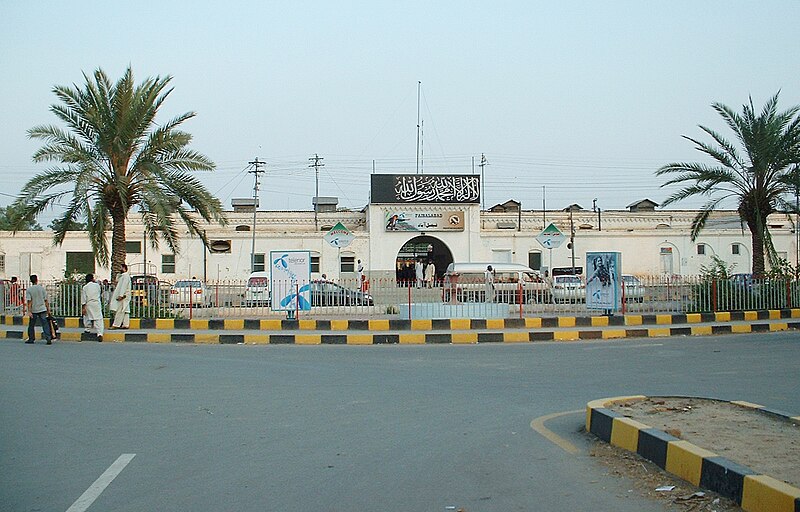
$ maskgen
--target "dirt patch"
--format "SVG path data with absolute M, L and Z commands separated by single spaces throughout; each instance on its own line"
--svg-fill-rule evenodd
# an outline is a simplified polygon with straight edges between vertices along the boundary
M 609 474 L 617 476 L 630 482 L 631 487 L 627 494 L 637 494 L 663 503 L 666 510 L 688 512 L 741 512 L 742 509 L 730 500 L 715 493 L 698 488 L 663 470 L 654 464 L 638 455 L 598 440 L 591 449 L 590 454 L 606 467 Z M 656 491 L 660 488 L 672 489 Z M 624 494 L 619 498 L 626 498 Z
M 800 487 L 800 437 L 800 427 L 797 422 L 789 421 L 745 407 L 725 402 L 695 398 L 651 397 L 644 400 L 634 400 L 609 404 L 609 408 L 635 420 L 684 440 L 748 467 L 757 472 L 771 476 L 796 487 Z

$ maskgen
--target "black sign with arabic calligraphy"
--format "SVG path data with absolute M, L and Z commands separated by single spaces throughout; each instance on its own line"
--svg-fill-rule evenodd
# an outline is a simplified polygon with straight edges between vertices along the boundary
M 420 174 L 406 175 L 371 174 L 371 203 L 480 203 L 480 177 L 476 175 L 424 175 Z

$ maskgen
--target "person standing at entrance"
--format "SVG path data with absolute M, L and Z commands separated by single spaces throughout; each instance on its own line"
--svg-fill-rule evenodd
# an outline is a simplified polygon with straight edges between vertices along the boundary
M 360 259 L 357 262 L 357 270 L 358 288 L 359 290 L 364 291 L 364 268 L 362 263 Z
M 48 318 L 50 315 L 50 309 L 46 291 L 44 286 L 38 284 L 38 279 L 37 275 L 31 275 L 30 278 L 31 285 L 25 290 L 25 298 L 27 303 L 28 313 L 30 318 L 27 331 L 28 339 L 25 343 L 29 344 L 33 344 L 35 339 L 35 324 L 38 319 L 43 331 L 43 337 L 48 345 L 52 344 L 52 335 Z
M 131 279 L 129 274 L 127 264 L 122 264 L 122 272 L 117 278 L 117 284 L 111 298 L 110 310 L 115 311 L 115 316 L 112 324 L 112 328 L 125 329 L 129 328 L 130 322 L 131 283 Z
M 436 267 L 432 260 L 429 260 L 427 265 L 425 269 L 425 280 L 427 288 L 433 288 L 435 279 Z
M 495 294 L 494 279 L 494 272 L 492 266 L 488 265 L 485 274 L 485 302 L 489 303 L 494 301 Z
M 89 333 L 93 327 L 97 335 L 97 341 L 102 343 L 104 331 L 104 319 L 102 309 L 102 290 L 99 284 L 95 282 L 93 274 L 90 273 L 85 276 L 86 283 L 82 289 L 82 303 L 84 327 Z
M 422 288 L 424 285 L 424 268 L 421 259 L 417 259 L 415 265 L 416 288 Z

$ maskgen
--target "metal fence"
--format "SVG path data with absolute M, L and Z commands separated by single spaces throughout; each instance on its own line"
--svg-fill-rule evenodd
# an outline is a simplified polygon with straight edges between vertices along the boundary
M 130 315 L 134 318 L 284 318 L 291 317 L 325 319 L 348 318 L 425 318 L 516 317 L 560 315 L 602 315 L 604 311 L 587 309 L 584 284 L 565 288 L 549 281 L 543 286 L 527 288 L 521 284 L 497 283 L 489 304 L 484 283 L 456 283 L 441 281 L 419 284 L 415 281 L 399 281 L 395 279 L 371 279 L 360 283 L 353 279 L 317 280 L 307 283 L 277 282 L 270 286 L 249 286 L 247 281 L 218 281 L 184 280 L 173 283 L 162 282 L 133 286 Z M 779 309 L 800 307 L 800 280 L 744 280 L 726 279 L 712 280 L 694 276 L 643 276 L 627 282 L 622 290 L 623 301 L 619 313 L 679 313 Z M 81 282 L 47 282 L 46 287 L 53 315 L 57 317 L 81 317 Z M 6 281 L 0 287 L 0 310 L 4 314 L 25 315 L 24 292 L 29 283 L 22 282 L 10 287 Z M 105 316 L 112 316 L 108 306 L 113 289 L 103 286 Z

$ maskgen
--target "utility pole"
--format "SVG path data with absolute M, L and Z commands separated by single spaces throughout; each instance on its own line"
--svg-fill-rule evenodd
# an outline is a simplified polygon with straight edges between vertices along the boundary
M 593 211 L 597 213 L 598 227 L 598 231 L 602 231 L 601 220 L 601 210 L 597 205 L 597 198 L 593 198 Z
M 325 166 L 321 162 L 324 158 L 318 156 L 316 153 L 313 158 L 309 158 L 309 161 L 313 162 L 309 167 L 309 168 L 313 167 L 315 170 L 315 192 L 314 209 L 315 231 L 319 231 L 318 224 L 319 198 L 319 168 Z
M 484 197 L 485 193 L 484 180 L 484 169 L 487 164 L 489 166 L 488 161 L 483 153 L 481 155 L 481 160 L 479 166 L 481 170 L 481 210 L 485 209 Z
M 261 174 L 266 172 L 260 168 L 267 163 L 260 161 L 257 156 L 254 161 L 248 162 L 253 168 L 248 171 L 250 173 L 254 175 L 253 200 L 253 218 L 252 235 L 251 258 L 251 273 L 255 271 L 255 251 L 256 229 L 256 216 L 258 204 L 259 178 Z
M 575 231 L 573 217 L 573 209 L 571 205 L 569 210 L 570 230 L 570 241 L 569 246 L 571 250 L 572 275 L 576 275 L 575 262 L 575 245 L 574 241 L 575 237 Z
M 416 174 L 419 174 L 419 168 L 420 146 L 420 101 L 421 81 L 418 81 L 417 108 L 417 127 L 416 160 Z

